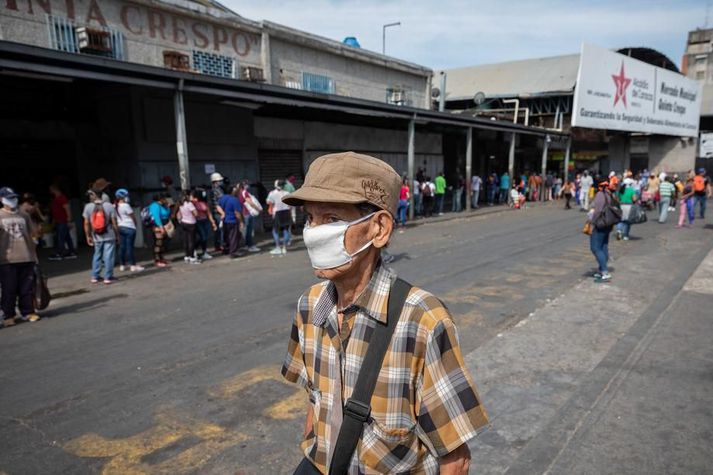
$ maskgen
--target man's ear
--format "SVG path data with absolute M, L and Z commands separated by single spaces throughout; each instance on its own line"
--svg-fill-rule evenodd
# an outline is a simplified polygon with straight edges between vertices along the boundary
M 383 248 L 388 244 L 393 230 L 394 223 L 393 218 L 389 212 L 382 210 L 377 213 L 372 221 L 374 227 L 376 227 L 376 233 L 373 239 L 373 246 L 376 248 Z

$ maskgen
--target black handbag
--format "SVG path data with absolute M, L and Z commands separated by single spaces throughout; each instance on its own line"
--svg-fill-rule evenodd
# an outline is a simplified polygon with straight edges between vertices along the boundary
M 622 218 L 622 211 L 617 200 L 613 200 L 605 191 L 605 205 L 601 212 L 593 221 L 593 225 L 598 229 L 602 230 L 610 228 L 620 222 Z
M 343 421 L 336 442 L 329 471 L 330 475 L 347 475 L 351 460 L 371 411 L 370 402 L 384 358 L 407 297 L 412 287 L 409 283 L 397 278 L 391 286 L 387 309 L 387 324 L 378 323 L 374 330 L 351 397 L 346 402 L 343 412 Z M 308 459 L 304 458 L 296 470 L 294 475 L 310 475 L 320 473 Z
M 647 215 L 644 209 L 638 204 L 633 204 L 630 209 L 629 216 L 627 221 L 631 224 L 639 224 L 647 222 Z

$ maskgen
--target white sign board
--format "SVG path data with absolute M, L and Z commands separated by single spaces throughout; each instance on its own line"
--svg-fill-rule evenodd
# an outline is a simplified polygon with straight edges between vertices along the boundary
M 583 43 L 573 105 L 572 126 L 580 127 L 694 137 L 698 135 L 701 104 L 701 88 L 699 83 L 674 72 L 660 68 L 612 51 Z
M 701 133 L 700 138 L 700 151 L 699 156 L 705 158 L 713 158 L 713 133 Z

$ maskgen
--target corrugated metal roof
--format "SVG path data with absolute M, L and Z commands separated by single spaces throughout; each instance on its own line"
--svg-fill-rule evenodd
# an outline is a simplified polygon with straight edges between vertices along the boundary
M 445 70 L 447 75 L 446 88 L 446 100 L 454 100 L 471 99 L 477 91 L 482 91 L 488 98 L 497 97 L 521 97 L 531 95 L 551 94 L 572 92 L 576 82 L 580 56 L 579 53 L 553 57 L 532 59 L 485 65 Z M 439 87 L 440 70 L 434 75 L 432 83 L 434 87 Z

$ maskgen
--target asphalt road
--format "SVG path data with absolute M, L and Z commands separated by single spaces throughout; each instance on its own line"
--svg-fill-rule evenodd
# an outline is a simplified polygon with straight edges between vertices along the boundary
M 177 263 L 168 271 L 147 272 L 106 287 L 97 287 L 54 301 L 42 322 L 0 330 L 0 473 L 290 473 L 301 457 L 298 448 L 306 396 L 281 380 L 279 372 L 298 296 L 314 281 L 305 251 L 299 245 L 284 257 L 272 257 L 265 253 L 236 260 L 216 259 L 198 267 Z M 395 236 L 389 250 L 397 257 L 392 266 L 403 278 L 440 296 L 453 312 L 465 353 L 476 348 L 574 285 L 588 273 L 594 265 L 585 236 L 580 233 L 584 213 L 563 210 L 557 205 L 419 225 Z M 655 222 L 634 228 L 633 236 L 651 237 L 660 230 Z M 612 246 L 613 255 L 637 244 L 634 240 Z

